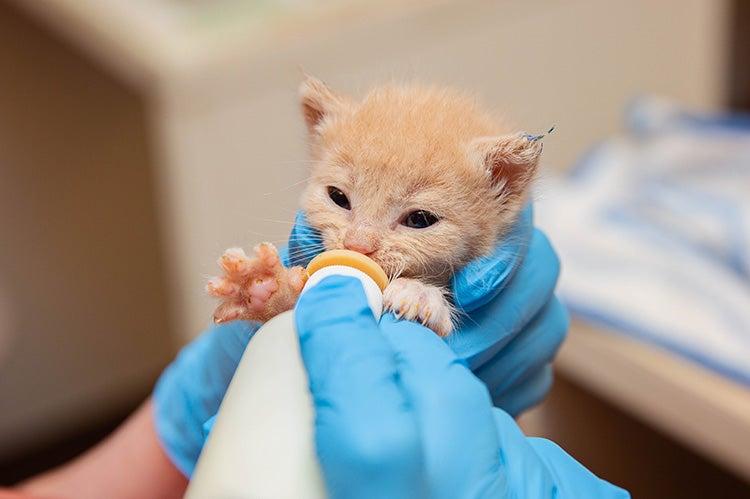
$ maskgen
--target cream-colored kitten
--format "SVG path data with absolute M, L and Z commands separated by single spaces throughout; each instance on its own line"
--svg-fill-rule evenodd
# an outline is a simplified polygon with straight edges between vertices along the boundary
M 302 111 L 307 125 L 313 166 L 301 203 L 311 226 L 320 231 L 325 249 L 346 248 L 364 253 L 380 264 L 392 279 L 384 294 L 386 307 L 401 317 L 422 322 L 443 337 L 454 329 L 454 314 L 447 288 L 452 273 L 471 260 L 488 253 L 516 219 L 526 198 L 542 148 L 540 140 L 522 133 L 510 134 L 478 108 L 474 100 L 446 88 L 389 85 L 375 88 L 360 102 L 335 93 L 319 80 L 308 77 L 300 87 Z M 222 300 L 213 317 L 218 323 L 236 319 L 266 320 L 293 307 L 305 280 L 301 267 L 284 269 L 273 246 L 265 243 L 255 248 L 256 255 L 248 258 L 241 249 L 228 249 L 219 262 L 225 274 L 210 281 L 206 290 Z

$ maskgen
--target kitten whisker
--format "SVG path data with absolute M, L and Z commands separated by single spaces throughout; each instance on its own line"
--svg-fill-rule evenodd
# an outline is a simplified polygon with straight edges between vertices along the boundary
M 278 193 L 283 192 L 304 183 L 308 182 L 312 177 L 313 176 L 309 176 L 301 180 L 285 186 L 280 188 L 277 190 L 268 192 L 263 194 L 263 196 L 267 196 Z
M 323 251 L 323 248 L 315 248 L 311 249 L 307 249 L 303 251 L 290 251 L 288 255 L 291 260 L 295 260 L 306 259 L 312 256 L 314 256 Z
M 288 241 L 301 241 L 305 242 L 309 241 L 315 244 L 322 244 L 324 238 L 311 235 L 290 234 L 288 237 Z
M 256 218 L 257 221 L 259 221 L 271 223 L 279 223 L 293 226 L 295 223 L 294 221 L 284 220 L 266 219 Z
M 290 257 L 301 257 L 305 258 L 307 257 L 316 255 L 326 250 L 324 247 L 310 247 L 312 248 L 298 249 L 293 249 L 288 252 Z
M 312 244 L 310 245 L 306 245 L 293 248 L 294 253 L 295 252 L 305 252 L 316 251 L 320 250 L 324 248 L 324 244 Z

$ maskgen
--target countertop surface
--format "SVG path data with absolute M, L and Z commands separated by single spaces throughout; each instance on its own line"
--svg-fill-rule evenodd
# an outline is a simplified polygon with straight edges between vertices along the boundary
M 558 359 L 558 368 L 571 379 L 625 411 L 750 480 L 750 388 L 724 378 L 696 364 L 668 352 L 617 333 L 599 329 L 574 320 L 569 336 L 561 350 Z

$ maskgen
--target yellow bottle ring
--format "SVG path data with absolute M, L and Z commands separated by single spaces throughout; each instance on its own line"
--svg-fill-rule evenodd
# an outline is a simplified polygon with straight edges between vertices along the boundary
M 388 278 L 384 270 L 374 261 L 370 258 L 360 253 L 354 251 L 342 249 L 335 249 L 326 251 L 318 255 L 308 264 L 307 269 L 308 276 L 323 268 L 336 265 L 341 265 L 354 268 L 368 275 L 378 286 L 383 292 L 388 284 Z

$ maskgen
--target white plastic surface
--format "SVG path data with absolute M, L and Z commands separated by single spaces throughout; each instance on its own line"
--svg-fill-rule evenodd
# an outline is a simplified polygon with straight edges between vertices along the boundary
M 258 330 L 246 349 L 222 403 L 214 426 L 202 452 L 186 495 L 187 499 L 324 499 L 326 495 L 314 449 L 314 412 L 305 369 L 301 359 L 292 310 L 275 317 Z M 331 266 L 317 271 L 308 281 L 303 293 L 329 275 L 350 275 L 361 280 L 376 319 L 382 310 L 382 294 L 373 280 L 365 274 L 349 267 Z

